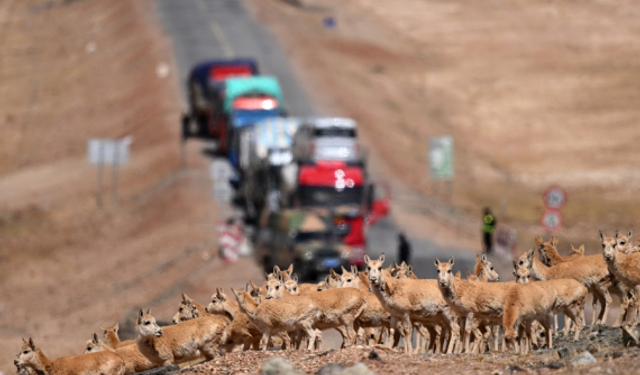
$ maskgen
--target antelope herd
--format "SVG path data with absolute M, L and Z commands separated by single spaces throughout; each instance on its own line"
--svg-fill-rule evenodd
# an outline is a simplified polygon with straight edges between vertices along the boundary
M 600 232 L 602 254 L 585 255 L 583 246 L 562 257 L 557 250 L 558 239 L 553 235 L 548 243 L 537 237 L 534 247 L 514 262 L 514 281 L 502 281 L 485 255 L 477 256 L 473 273 L 466 269 L 466 278 L 453 271 L 454 258 L 445 261 L 435 260 L 437 279 L 418 279 L 410 265 L 393 263 L 386 268 L 384 252 L 377 260 L 366 257 L 365 271 L 342 269 L 340 274 L 332 270 L 320 284 L 299 284 L 292 265 L 285 271 L 276 266 L 261 287 L 251 281 L 244 290 L 231 289 L 234 298 L 217 288 L 206 307 L 183 294 L 172 325 L 160 327 L 149 310 L 140 310 L 136 323 L 138 339 L 120 342 L 117 326 L 101 329 L 102 339 L 95 333 L 86 344 L 85 354 L 49 360 L 31 338 L 25 341 L 14 362 L 20 374 L 129 374 L 204 357 L 209 360 L 222 353 L 238 350 L 265 350 L 270 347 L 319 349 L 323 330 L 334 329 L 341 333 L 344 348 L 356 344 L 398 347 L 401 341 L 404 352 L 481 353 L 491 350 L 511 350 L 521 353 L 545 346 L 551 349 L 558 326 L 556 313 L 562 313 L 570 319 L 562 333 L 577 341 L 585 324 L 584 307 L 588 292 L 594 296 L 592 324 L 605 324 L 612 300 L 608 290 L 616 290 L 621 302 L 620 311 L 614 325 L 629 329 L 638 323 L 638 297 L 640 293 L 640 242 L 633 244 L 630 232 L 607 237 Z

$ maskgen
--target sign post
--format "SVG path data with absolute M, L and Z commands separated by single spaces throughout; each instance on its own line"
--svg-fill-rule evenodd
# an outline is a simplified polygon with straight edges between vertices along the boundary
M 437 195 L 437 180 L 442 180 L 447 182 L 447 199 L 450 204 L 452 200 L 452 182 L 454 174 L 453 140 L 452 136 L 442 136 L 440 137 L 434 137 L 429 139 L 429 147 L 428 151 L 430 171 L 430 175 L 433 181 L 433 186 L 434 194 Z
M 560 186 L 552 186 L 547 188 L 543 194 L 543 199 L 546 209 L 543 213 L 540 220 L 541 224 L 547 233 L 559 231 L 563 224 L 563 217 L 560 209 L 566 204 L 567 198 L 566 192 Z
M 97 205 L 102 207 L 103 203 L 102 193 L 103 191 L 103 177 L 104 165 L 112 165 L 112 189 L 111 193 L 113 202 L 117 204 L 117 192 L 118 166 L 128 164 L 129 158 L 129 147 L 132 141 L 130 137 L 117 140 L 92 138 L 88 142 L 88 158 L 90 163 L 98 166 L 98 182 Z

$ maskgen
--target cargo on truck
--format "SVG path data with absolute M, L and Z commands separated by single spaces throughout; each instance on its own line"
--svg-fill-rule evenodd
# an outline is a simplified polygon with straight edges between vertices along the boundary
M 367 181 L 365 171 L 361 164 L 352 164 L 342 161 L 318 161 L 314 163 L 299 164 L 296 177 L 282 190 L 283 198 L 288 207 L 312 210 L 328 215 L 336 226 L 342 229 L 343 236 L 341 240 L 351 247 L 350 264 L 360 267 L 364 266 L 364 256 L 367 252 L 366 235 L 366 228 L 372 221 L 387 216 L 389 209 L 389 191 L 387 187 L 377 185 Z M 385 188 L 382 198 L 376 199 L 376 189 Z
M 187 88 L 189 111 L 183 118 L 182 127 L 182 134 L 185 139 L 190 138 L 217 139 L 226 134 L 226 126 L 224 112 L 225 80 L 232 77 L 247 77 L 259 74 L 257 63 L 252 59 L 238 59 L 208 60 L 200 63 L 193 67 L 187 80 Z
M 240 131 L 240 152 L 239 161 L 242 177 L 238 191 L 239 197 L 235 202 L 240 202 L 245 211 L 245 219 L 252 224 L 256 221 L 265 208 L 269 211 L 277 211 L 282 207 L 281 200 L 281 191 L 283 186 L 282 175 L 282 170 L 292 163 L 292 155 L 291 146 L 293 137 L 300 125 L 300 119 L 292 117 L 276 117 L 260 121 L 252 127 L 245 128 Z
M 342 267 L 348 268 L 350 264 L 349 258 L 352 252 L 349 246 L 340 241 L 341 229 L 333 224 L 331 217 L 312 210 L 296 209 L 289 209 L 271 213 L 263 219 L 258 231 L 254 253 L 266 272 L 270 272 L 276 264 L 283 269 L 292 264 L 300 279 L 304 281 L 314 281 L 326 274 L 332 269 L 338 270 Z

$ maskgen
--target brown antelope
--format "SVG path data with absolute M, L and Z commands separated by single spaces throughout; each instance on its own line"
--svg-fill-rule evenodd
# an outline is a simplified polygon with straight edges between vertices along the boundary
M 260 346 L 262 350 L 266 350 L 268 341 L 271 336 L 283 332 L 289 332 L 298 330 L 302 330 L 308 335 L 309 339 L 308 350 L 312 350 L 316 336 L 314 327 L 322 313 L 320 308 L 314 300 L 303 296 L 286 296 L 279 300 L 269 299 L 265 299 L 259 304 L 254 300 L 248 292 L 239 290 L 231 289 L 236 298 L 241 309 L 246 313 L 250 320 L 262 333 L 262 337 L 260 341 Z M 284 347 L 289 347 L 289 341 L 288 336 L 284 335 L 285 341 Z
M 175 325 L 161 327 L 156 323 L 156 319 L 151 315 L 149 309 L 146 313 L 140 310 L 136 324 L 136 328 L 138 332 L 137 346 L 141 353 L 158 366 L 165 366 L 198 358 L 200 353 L 209 361 L 215 357 L 218 345 L 226 342 L 227 327 L 230 322 L 228 318 L 218 315 L 207 315 L 182 322 Z
M 37 373 L 42 373 L 48 375 L 86 375 L 103 374 L 124 375 L 125 367 L 123 360 L 117 355 L 111 352 L 97 353 L 91 353 L 82 355 L 62 357 L 54 360 L 48 359 L 38 346 L 37 348 L 30 337 L 22 346 L 20 355 L 14 363 L 18 366 L 31 368 Z
M 86 342 L 85 353 L 112 352 L 118 355 L 124 361 L 125 367 L 125 375 L 146 371 L 156 367 L 152 361 L 151 361 L 141 353 L 136 345 L 125 345 L 114 349 L 106 343 L 99 339 L 97 335 L 94 333 L 91 339 Z
M 436 280 L 412 279 L 407 278 L 399 279 L 392 277 L 388 269 L 382 269 L 385 258 L 384 253 L 376 260 L 370 259 L 368 255 L 364 255 L 367 266 L 367 273 L 372 290 L 383 306 L 390 314 L 399 317 L 401 321 L 400 334 L 403 338 L 405 352 L 409 353 L 414 351 L 411 342 L 411 335 L 413 328 L 412 322 L 421 322 L 430 330 L 433 339 L 437 335 L 432 325 L 440 325 L 449 337 L 449 341 L 445 351 L 449 354 L 453 352 L 460 336 L 460 328 L 457 322 L 457 317 L 453 314 L 436 285 Z M 446 338 L 443 333 L 442 339 Z

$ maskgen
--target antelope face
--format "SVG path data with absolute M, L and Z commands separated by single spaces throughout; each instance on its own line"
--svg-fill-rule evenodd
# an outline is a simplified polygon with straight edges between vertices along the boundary
M 267 292 L 265 297 L 267 300 L 274 299 L 278 299 L 282 297 L 283 295 L 284 287 L 283 283 L 279 280 L 269 280 L 267 283 Z
M 340 283 L 339 288 L 354 287 L 355 289 L 356 285 L 356 277 L 353 273 L 349 272 L 343 272 L 341 276 L 340 277 Z
M 150 309 L 145 314 L 141 309 L 136 324 L 136 326 L 139 334 L 144 337 L 154 336 L 157 337 L 162 337 L 162 330 L 160 326 L 156 323 L 156 319 L 150 314 Z
M 14 363 L 17 366 L 24 367 L 29 364 L 33 364 L 36 363 L 36 348 L 31 338 L 30 337 L 28 342 L 23 339 L 23 344 L 21 348 L 21 351 L 17 357 L 14 361 Z
M 367 264 L 367 276 L 371 284 L 377 286 L 380 284 L 382 276 L 382 268 L 385 258 L 384 252 L 382 253 L 378 259 L 374 260 L 370 259 L 368 255 L 365 255 L 365 261 Z
M 525 284 L 529 282 L 529 280 L 530 272 L 528 268 L 524 267 L 518 267 L 516 266 L 514 271 L 513 273 L 516 279 L 516 282 L 520 284 Z
M 488 259 L 486 255 L 487 254 L 482 254 L 480 261 L 481 261 L 483 269 L 483 271 L 487 276 L 487 281 L 492 282 L 496 282 L 500 280 L 499 275 L 496 270 L 495 270 L 493 265 Z
M 618 234 L 617 231 L 614 237 L 610 237 L 604 236 L 601 231 L 600 234 L 601 242 L 603 250 L 603 256 L 605 261 L 610 262 L 615 260 L 616 253 L 617 249 L 616 248 L 618 244 Z
M 454 276 L 452 270 L 454 263 L 454 259 L 453 257 L 447 262 L 441 262 L 436 258 L 434 262 L 437 269 L 437 277 L 439 287 L 447 288 L 451 286 Z
M 298 284 L 298 280 L 297 275 L 294 275 L 293 277 L 288 280 L 284 282 L 284 288 L 287 292 L 288 294 L 293 295 L 299 295 L 300 293 L 299 287 Z
M 625 252 L 633 250 L 633 244 L 631 240 L 632 232 L 630 229 L 627 234 L 622 234 L 618 235 L 617 242 L 617 249 L 620 251 L 625 251 Z
M 99 340 L 96 334 L 95 333 L 91 339 L 87 341 L 85 350 L 85 354 L 88 353 L 99 352 L 103 351 L 102 343 Z
M 199 314 L 195 305 L 188 303 L 184 303 L 186 304 L 181 303 L 178 312 L 174 315 L 173 320 L 174 324 L 192 319 L 199 317 Z

